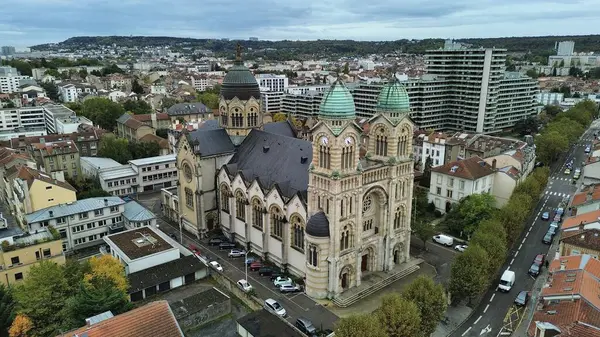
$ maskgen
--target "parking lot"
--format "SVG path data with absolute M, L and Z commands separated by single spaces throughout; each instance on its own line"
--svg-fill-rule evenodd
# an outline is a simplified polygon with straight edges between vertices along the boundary
M 339 318 L 326 308 L 308 297 L 302 292 L 282 294 L 273 284 L 270 276 L 259 276 L 257 271 L 252 271 L 248 267 L 247 274 L 247 280 L 253 288 L 257 297 L 263 300 L 271 298 L 279 302 L 286 309 L 288 316 L 285 318 L 293 325 L 298 317 L 304 317 L 312 321 L 313 325 L 318 329 L 333 329 L 335 323 Z M 246 278 L 246 269 L 244 256 L 236 258 L 229 258 L 228 254 L 230 250 L 219 250 L 219 246 L 208 246 L 208 239 L 197 240 L 196 238 L 184 232 L 182 244 L 187 247 L 197 247 L 201 254 L 208 257 L 212 260 L 219 262 L 223 268 L 223 273 L 234 281 Z M 169 234 L 173 234 L 178 241 L 180 240 L 179 228 L 159 218 L 158 222 L 159 229 Z

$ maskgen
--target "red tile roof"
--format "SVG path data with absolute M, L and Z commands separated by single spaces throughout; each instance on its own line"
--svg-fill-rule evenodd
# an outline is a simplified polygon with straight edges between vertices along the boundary
M 600 217 L 600 210 L 597 210 L 566 218 L 562 226 L 562 230 L 577 227 L 581 224 L 586 224 L 598 222 L 598 218 Z
M 59 336 L 81 336 L 86 332 L 88 337 L 136 337 L 149 336 L 172 337 L 182 337 L 184 336 L 171 310 L 167 301 L 155 301 L 130 311 L 105 320 L 90 326 L 86 326 L 76 330 Z
M 572 202 L 572 206 L 575 207 L 583 204 L 589 202 L 593 201 L 600 200 L 600 184 L 596 185 L 591 185 L 586 187 L 579 193 L 575 194 Z
M 139 114 L 137 115 L 132 115 L 131 117 L 141 122 L 151 122 L 152 118 L 152 114 Z M 168 120 L 170 119 L 167 113 L 157 113 L 156 116 L 157 120 Z
M 490 165 L 477 156 L 462 160 L 451 162 L 442 166 L 434 167 L 430 171 L 471 180 L 475 180 L 492 174 L 496 171 Z M 454 171 L 452 167 L 456 167 Z
M 64 182 L 54 179 L 50 176 L 37 170 L 30 168 L 26 166 L 21 166 L 17 174 L 17 177 L 23 180 L 27 181 L 28 187 L 32 187 L 31 186 L 35 180 L 39 180 L 51 184 L 76 192 L 75 188 L 67 182 Z
M 63 151 L 59 154 L 77 153 L 78 149 L 75 143 L 70 140 L 65 141 L 60 141 L 44 143 L 36 143 L 30 144 L 33 148 L 48 155 L 53 155 L 55 150 L 61 149 Z

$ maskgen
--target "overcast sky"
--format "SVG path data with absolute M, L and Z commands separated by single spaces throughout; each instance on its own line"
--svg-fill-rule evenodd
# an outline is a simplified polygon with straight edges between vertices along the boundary
M 23 47 L 39 43 L 58 42 L 74 36 L 113 35 L 143 35 L 209 38 L 247 38 L 252 36 L 267 40 L 293 39 L 298 40 L 332 39 L 383 40 L 434 38 L 448 38 L 595 34 L 600 32 L 600 0 L 348 0 L 0 0 L 3 15 L 0 21 L 0 45 Z

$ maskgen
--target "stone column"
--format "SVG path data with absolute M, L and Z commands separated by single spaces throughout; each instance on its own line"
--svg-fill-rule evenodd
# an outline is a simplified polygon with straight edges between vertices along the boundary
M 288 255 L 290 247 L 290 224 L 287 220 L 283 223 L 282 233 L 281 248 L 281 262 L 282 266 L 287 266 L 288 260 Z M 284 219 L 286 220 L 288 219 L 286 218 Z
M 251 249 L 251 244 L 248 244 L 252 242 L 250 235 L 251 235 L 250 226 L 252 226 L 248 223 L 248 219 L 249 215 L 251 218 L 252 214 L 251 207 L 249 207 L 249 203 L 247 200 L 244 206 L 244 218 L 245 234 L 244 234 L 247 247 L 247 249 Z
M 228 197 L 229 203 L 229 215 L 230 231 L 231 238 L 235 243 L 236 223 L 235 218 L 236 206 L 235 197 L 231 196 Z
M 262 212 L 263 220 L 263 229 L 262 233 L 263 245 L 262 249 L 263 251 L 263 257 L 265 260 L 268 258 L 269 248 L 270 225 L 270 217 L 269 217 L 266 209 L 265 209 L 260 212 Z
M 356 256 L 355 267 L 356 271 L 355 275 L 356 279 L 356 286 L 360 286 L 362 281 L 362 271 L 361 267 L 362 259 L 362 246 L 361 249 L 357 249 L 356 252 Z

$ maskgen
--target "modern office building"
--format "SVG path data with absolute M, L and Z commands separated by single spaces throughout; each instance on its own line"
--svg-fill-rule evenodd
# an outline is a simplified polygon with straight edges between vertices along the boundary
M 295 115 L 308 118 L 317 116 L 322 98 L 323 98 L 323 92 L 312 91 L 302 94 L 286 94 L 282 99 L 282 113 Z M 358 105 L 357 107 L 357 116 L 358 114 Z M 377 95 L 375 99 L 376 101 Z
M 32 106 L 34 107 L 6 108 L 0 110 L 0 130 L 13 130 L 17 128 L 45 128 L 44 111 L 43 107 Z
M 61 104 L 48 104 L 43 106 L 44 111 L 45 125 L 47 129 L 48 133 L 58 133 L 57 125 L 60 120 L 64 120 L 76 115 L 75 111 L 72 110 Z
M 13 55 L 16 53 L 16 50 L 14 46 L 2 46 L 0 49 L 1 50 L 0 55 L 8 56 Z
M 261 108 L 263 113 L 268 113 L 273 114 L 282 112 L 283 100 L 285 94 L 281 91 L 270 91 L 265 88 L 261 88 Z
M 288 87 L 288 79 L 286 75 L 262 74 L 255 75 L 260 88 L 261 87 L 268 88 L 269 91 L 278 92 L 284 92 Z

